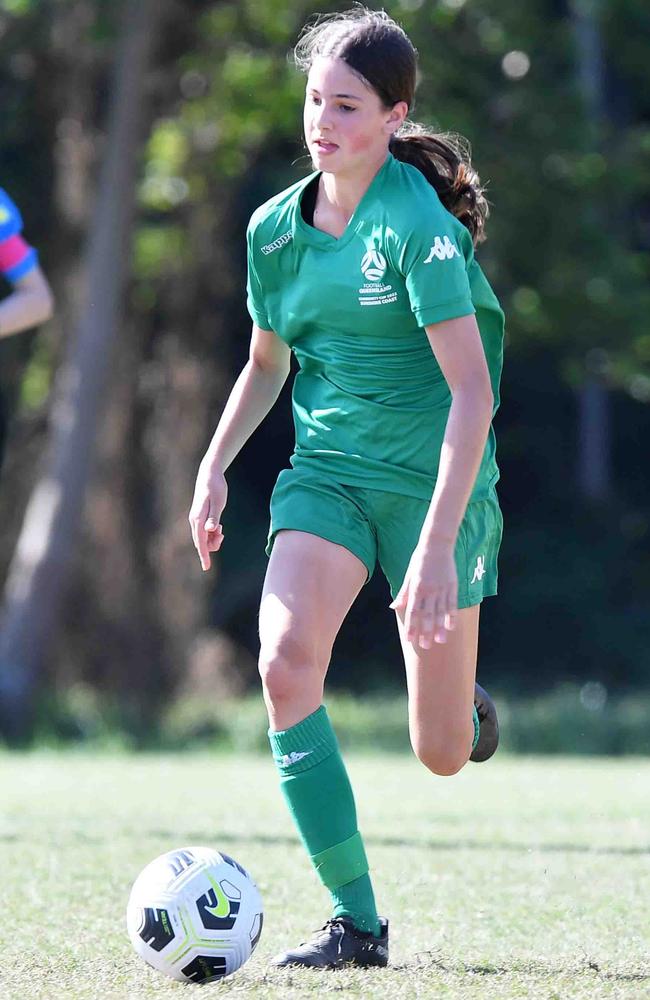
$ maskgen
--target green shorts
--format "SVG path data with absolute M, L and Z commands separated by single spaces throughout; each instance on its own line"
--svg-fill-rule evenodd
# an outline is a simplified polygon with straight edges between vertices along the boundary
M 270 555 L 278 531 L 289 529 L 304 531 L 344 546 L 363 562 L 370 578 L 378 561 L 387 579 L 393 598 L 398 594 L 429 507 L 428 501 L 398 494 L 352 486 L 344 486 L 324 475 L 285 468 L 280 474 L 271 499 L 271 524 L 266 552 Z M 497 560 L 502 532 L 502 517 L 495 490 L 487 498 L 470 502 L 460 527 L 455 552 L 458 577 L 458 607 L 463 608 L 479 604 L 483 598 L 497 594 Z

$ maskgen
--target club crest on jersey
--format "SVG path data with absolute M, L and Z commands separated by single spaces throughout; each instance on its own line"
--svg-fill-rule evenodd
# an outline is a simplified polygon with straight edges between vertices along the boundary
M 375 247 L 370 247 L 362 257 L 360 268 L 366 281 L 359 289 L 359 306 L 378 306 L 387 305 L 397 300 L 397 293 L 390 284 L 385 283 L 388 266 L 386 258 L 382 252 Z
M 451 259 L 455 256 L 461 256 L 457 248 L 446 234 L 444 237 L 436 236 L 428 256 L 423 263 L 427 264 L 432 262 L 434 258 L 440 260 Z
M 369 249 L 363 257 L 361 263 L 361 270 L 365 277 L 370 282 L 380 282 L 385 274 L 387 266 L 386 260 L 382 253 L 376 249 Z

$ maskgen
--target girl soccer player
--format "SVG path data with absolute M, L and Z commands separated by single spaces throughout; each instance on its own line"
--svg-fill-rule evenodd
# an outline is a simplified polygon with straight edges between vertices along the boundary
M 359 8 L 321 20 L 303 35 L 296 49 L 297 63 L 307 74 L 303 131 L 315 171 L 255 211 L 248 229 L 248 305 L 253 324 L 250 358 L 237 381 L 199 470 L 189 521 L 203 569 L 223 542 L 221 519 L 227 496 L 225 471 L 276 400 L 287 377 L 291 350 L 300 364 L 292 392 L 297 442 L 289 469 L 281 471 L 271 500 L 270 557 L 260 608 L 260 669 L 270 724 L 269 737 L 285 797 L 310 858 L 332 898 L 333 916 L 310 940 L 276 957 L 273 964 L 336 968 L 346 963 L 385 966 L 388 959 L 388 921 L 378 916 L 351 788 L 322 697 L 333 642 L 349 609 L 378 560 L 390 584 L 406 668 L 411 743 L 418 758 L 435 774 L 452 775 L 470 759 L 484 760 L 494 752 L 499 734 L 493 704 L 475 682 L 480 602 L 495 593 L 502 522 L 494 487 L 498 476 L 491 420 L 498 401 L 504 316 L 474 256 L 488 210 L 476 175 L 453 141 L 405 121 L 414 97 L 417 53 L 401 28 L 384 13 Z

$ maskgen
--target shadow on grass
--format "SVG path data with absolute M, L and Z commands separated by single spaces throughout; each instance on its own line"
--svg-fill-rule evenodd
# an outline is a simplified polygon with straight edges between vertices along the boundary
M 585 854 L 597 856 L 641 857 L 650 855 L 650 846 L 617 846 L 609 845 L 591 846 L 586 844 L 560 843 L 537 844 L 509 842 L 490 842 L 466 839 L 452 840 L 423 839 L 403 837 L 388 837 L 365 835 L 364 840 L 366 844 L 376 847 L 394 847 L 404 849 L 422 849 L 438 851 L 499 851 L 521 853 L 556 853 Z M 286 847 L 299 846 L 300 842 L 296 836 L 243 833 L 239 831 L 213 830 L 202 830 L 181 834 L 180 839 L 186 844 L 238 843 L 274 847 Z M 179 831 L 160 829 L 144 830 L 140 827 L 137 832 L 139 839 L 149 838 L 177 843 L 179 839 Z M 65 836 L 87 843 L 100 843 L 106 841 L 106 835 L 91 833 L 80 829 L 72 830 L 68 828 Z M 13 832 L 0 833 L 0 843 L 11 843 L 19 840 L 19 835 Z M 129 836 L 131 831 L 124 831 L 123 836 Z M 111 831 L 111 839 L 115 838 L 115 831 Z
M 375 847 L 390 847 L 447 851 L 467 850 L 494 851 L 505 851 L 521 853 L 579 853 L 610 856 L 643 856 L 650 855 L 650 846 L 594 846 L 566 843 L 536 844 L 508 842 L 488 842 L 468 839 L 450 840 L 424 839 L 401 837 L 388 837 L 364 835 L 364 842 Z M 188 837 L 196 843 L 223 843 L 235 841 L 244 844 L 271 846 L 297 846 L 300 842 L 297 837 L 286 835 L 253 834 L 215 830 L 199 832 L 195 831 L 185 836 L 185 840 L 189 842 Z M 151 830 L 148 835 L 158 838 L 178 838 L 178 833 L 162 830 Z
M 413 967 L 424 968 L 432 967 L 447 974 L 467 974 L 477 976 L 504 976 L 516 973 L 555 979 L 559 976 L 591 975 L 598 979 L 616 982 L 643 982 L 650 981 L 650 972 L 633 971 L 629 972 L 610 971 L 601 968 L 597 962 L 588 960 L 582 965 L 559 966 L 537 961 L 515 962 L 510 965 L 473 964 L 460 962 L 451 964 L 435 957 L 430 951 L 416 954 L 414 961 L 390 966 L 394 971 L 403 972 L 413 971 Z

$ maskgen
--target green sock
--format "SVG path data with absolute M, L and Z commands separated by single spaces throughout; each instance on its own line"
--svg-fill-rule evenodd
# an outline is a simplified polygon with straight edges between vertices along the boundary
M 321 880 L 330 892 L 333 904 L 333 916 L 348 916 L 358 929 L 379 935 L 380 930 L 368 865 L 362 840 L 357 828 L 356 808 L 350 783 L 326 709 L 322 707 L 288 730 L 268 733 L 274 758 L 281 780 L 281 789 L 305 846 Z

